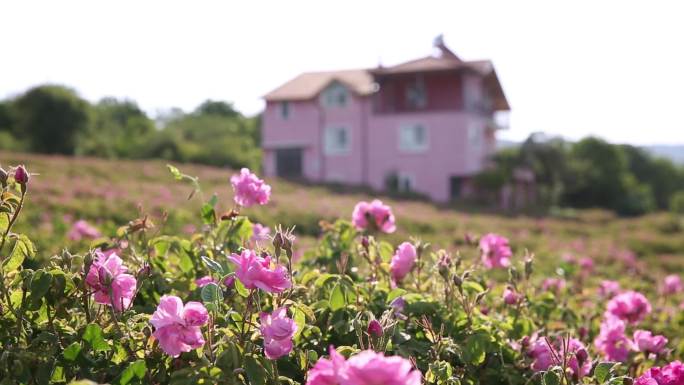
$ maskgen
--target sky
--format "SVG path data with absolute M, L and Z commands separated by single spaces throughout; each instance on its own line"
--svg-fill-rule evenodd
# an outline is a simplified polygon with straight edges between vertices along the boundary
M 151 115 L 174 106 L 190 111 L 207 98 L 230 101 L 245 114 L 256 114 L 264 107 L 262 96 L 301 72 L 391 65 L 432 53 L 432 38 L 443 33 L 446 44 L 464 60 L 492 59 L 512 109 L 509 129 L 499 133 L 501 139 L 522 140 L 532 132 L 542 131 L 574 139 L 593 134 L 614 142 L 637 144 L 684 144 L 684 2 L 660 0 L 631 1 L 585 0 L 419 1 L 350 0 L 340 1 L 180 1 L 164 0 L 70 1 L 0 0 L 0 98 L 12 97 L 37 84 L 54 83 L 74 87 L 81 96 L 93 102 L 104 96 L 133 99 Z

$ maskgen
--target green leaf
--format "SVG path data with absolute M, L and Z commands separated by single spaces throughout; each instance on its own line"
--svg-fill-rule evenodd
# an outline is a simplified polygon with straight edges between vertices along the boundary
M 543 385 L 560 385 L 560 379 L 559 375 L 555 372 L 551 370 L 545 372 L 542 378 L 542 381 Z
M 90 344 L 90 345 L 94 351 L 107 351 L 111 350 L 111 348 L 104 339 L 102 335 L 102 331 L 99 325 L 95 324 L 90 324 L 86 326 L 82 339 Z
M 208 203 L 205 203 L 201 208 L 201 216 L 203 223 L 208 224 L 214 224 L 216 221 L 215 210 L 213 206 Z
M 146 372 L 146 364 L 144 360 L 137 360 L 129 365 L 121 374 L 119 382 L 120 385 L 125 385 L 129 384 L 131 380 L 135 377 L 140 380 L 143 380 Z
M 246 299 L 249 295 L 249 291 L 238 278 L 234 282 L 234 286 L 238 294 Z
M 478 365 L 482 364 L 485 360 L 486 354 L 486 348 L 488 344 L 489 340 L 489 336 L 484 334 L 478 333 L 479 334 L 474 334 L 466 338 L 465 342 L 465 346 L 463 348 L 463 359 L 464 361 L 473 365 Z
M 68 361 L 74 361 L 77 357 L 81 350 L 81 346 L 79 342 L 74 342 L 66 348 L 64 349 L 63 354 L 64 358 Z
M 223 294 L 221 290 L 217 284 L 213 283 L 209 283 L 202 288 L 201 293 L 201 297 L 204 303 L 212 303 L 219 302 L 223 300 Z
M 251 385 L 265 385 L 266 383 L 267 374 L 266 371 L 259 361 L 252 355 L 247 355 L 249 356 L 245 356 L 245 371 L 250 384 Z
M 594 372 L 594 378 L 598 381 L 599 385 L 604 383 L 611 377 L 613 369 L 619 364 L 615 362 L 601 362 L 596 365 Z
M 15 270 L 22 265 L 23 261 L 27 258 L 32 258 L 35 254 L 35 248 L 33 244 L 27 236 L 23 235 L 19 235 L 14 243 L 9 256 L 4 262 L 3 270 L 7 272 L 10 272 Z
M 226 273 L 225 272 L 223 266 L 219 263 L 208 257 L 203 255 L 201 258 L 202 262 L 211 270 L 222 275 Z
M 42 270 L 38 270 L 34 275 L 31 281 L 30 286 L 31 291 L 28 299 L 32 302 L 33 308 L 37 309 L 41 304 L 43 299 L 48 292 L 50 288 L 52 281 L 52 276 L 49 272 Z
M 297 307 L 295 307 L 293 313 L 294 313 L 293 318 L 294 321 L 297 326 L 297 330 L 294 336 L 295 339 L 303 331 L 304 327 L 306 324 L 306 316 L 304 312 L 300 309 Z
M 336 284 L 331 293 L 329 303 L 330 301 L 330 308 L 334 311 L 342 308 L 345 306 L 346 302 L 343 290 L 341 284 Z

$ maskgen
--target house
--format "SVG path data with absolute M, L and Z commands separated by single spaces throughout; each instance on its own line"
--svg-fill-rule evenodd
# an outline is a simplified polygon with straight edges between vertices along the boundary
M 411 191 L 423 194 L 438 202 L 444 202 L 471 194 L 473 189 L 472 177 L 486 167 L 489 158 L 495 150 L 496 133 L 502 126 L 497 120 L 497 115 L 510 109 L 491 61 L 464 61 L 446 47 L 440 37 L 435 40 L 436 54 L 393 66 L 351 70 L 303 73 L 265 95 L 266 107 L 263 115 L 262 142 L 265 175 L 305 179 L 309 181 L 368 186 L 377 191 L 390 190 Z

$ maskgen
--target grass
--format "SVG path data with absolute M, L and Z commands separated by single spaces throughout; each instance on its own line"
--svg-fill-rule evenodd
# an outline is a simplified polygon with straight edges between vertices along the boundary
M 113 235 L 118 227 L 143 214 L 149 214 L 163 233 L 189 232 L 201 224 L 198 213 L 203 197 L 206 201 L 213 194 L 218 195 L 218 212 L 232 209 L 232 191 L 228 180 L 233 170 L 197 165 L 177 165 L 184 173 L 198 177 L 204 193 L 188 201 L 191 186 L 173 180 L 163 161 L 132 161 L 50 156 L 0 152 L 0 162 L 5 166 L 24 163 L 33 174 L 26 211 L 18 230 L 29 234 L 37 244 L 40 255 L 46 258 L 64 248 L 83 250 L 88 244 L 70 242 L 64 238 L 73 220 L 86 219 L 108 235 Z M 599 210 L 564 210 L 553 216 L 505 215 L 465 208 L 444 207 L 420 200 L 398 199 L 380 196 L 382 200 L 392 206 L 397 220 L 398 232 L 385 237 L 396 244 L 413 236 L 455 252 L 465 242 L 466 234 L 477 236 L 491 231 L 509 237 L 517 256 L 530 249 L 542 262 L 541 269 L 553 271 L 564 255 L 591 256 L 597 263 L 598 269 L 607 275 L 618 271 L 617 264 L 630 263 L 630 254 L 637 257 L 636 271 L 644 270 L 681 273 L 684 265 L 684 231 L 681 220 L 666 213 L 658 213 L 636 218 L 619 218 L 608 212 Z M 303 185 L 276 179 L 268 179 L 273 188 L 272 201 L 266 206 L 244 210 L 253 220 L 272 227 L 279 223 L 288 226 L 296 225 L 299 250 L 310 248 L 319 232 L 319 220 L 331 221 L 337 218 L 349 218 L 356 201 L 373 199 L 368 192 L 331 186 Z

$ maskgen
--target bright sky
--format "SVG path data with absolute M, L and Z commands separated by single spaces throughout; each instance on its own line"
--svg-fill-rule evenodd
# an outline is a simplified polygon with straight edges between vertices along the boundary
M 544 131 L 575 139 L 591 133 L 615 141 L 637 144 L 684 144 L 684 2 L 663 0 L 625 1 L 519 1 L 379 1 L 375 0 L 313 1 L 140 1 L 54 1 L 0 0 L 0 98 L 15 95 L 34 85 L 47 82 L 70 85 L 91 102 L 108 95 L 134 99 L 149 113 L 175 106 L 188 111 L 207 98 L 233 101 L 239 110 L 252 115 L 263 108 L 261 96 L 302 71 L 370 67 L 393 64 L 429 54 L 433 38 L 443 32 L 447 44 L 463 59 L 492 59 L 513 109 L 510 130 L 500 133 L 502 138 L 520 140 L 535 131 Z

